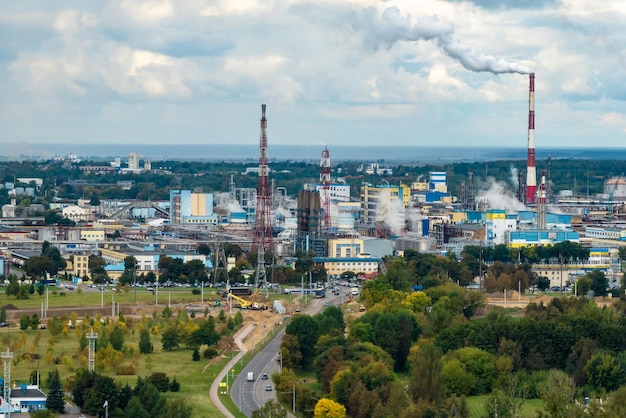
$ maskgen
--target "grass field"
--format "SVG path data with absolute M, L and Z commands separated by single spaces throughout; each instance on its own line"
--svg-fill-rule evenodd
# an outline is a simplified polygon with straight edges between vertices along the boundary
M 485 416 L 484 410 L 485 412 L 484 406 L 489 396 L 487 395 L 481 396 L 471 396 L 466 398 L 470 412 L 470 418 L 481 418 Z M 539 399 L 527 399 L 523 404 L 521 417 L 526 418 L 531 418 L 536 416 L 537 411 L 543 411 L 543 402 Z
M 161 348 L 160 333 L 167 325 L 160 315 L 155 316 L 150 315 L 134 316 L 126 315 L 126 331 L 124 353 L 118 354 L 111 350 L 102 349 L 96 356 L 96 370 L 100 373 L 112 376 L 122 385 L 128 383 L 133 387 L 138 376 L 145 377 L 157 371 L 166 373 L 170 378 L 176 378 L 181 385 L 181 390 L 177 393 L 167 392 L 167 397 L 184 399 L 193 409 L 193 417 L 222 417 L 210 400 L 209 389 L 215 377 L 231 358 L 232 353 L 228 350 L 214 360 L 192 361 L 192 350 L 182 347 L 166 353 Z M 50 328 L 23 331 L 19 329 L 19 319 L 13 319 L 11 327 L 0 328 L 2 350 L 9 346 L 14 355 L 11 368 L 11 381 L 17 383 L 27 383 L 33 371 L 39 371 L 43 385 L 50 371 L 57 368 L 64 382 L 78 370 L 87 366 L 87 349 L 81 351 L 79 339 L 83 332 L 83 323 L 71 330 L 67 325 L 69 316 L 62 316 L 63 332 L 53 337 Z M 64 291 L 65 295 L 61 295 L 62 289 L 50 287 L 48 295 L 49 308 L 73 306 L 80 307 L 99 306 L 102 301 L 102 294 L 98 291 Z M 173 288 L 159 291 L 160 313 L 171 296 L 171 304 L 200 303 L 201 295 L 193 295 L 190 288 Z M 13 296 L 7 297 L 3 292 L 0 296 L 0 305 L 12 304 L 19 309 L 38 309 L 46 298 L 35 293 L 25 300 L 18 300 Z M 134 289 L 129 292 L 106 290 L 104 294 L 104 304 L 110 306 L 112 294 L 116 303 L 134 304 L 135 298 Z M 152 330 L 151 340 L 155 351 L 147 356 L 138 353 L 139 333 L 144 326 Z M 101 335 L 105 330 L 110 333 L 114 322 L 96 315 L 89 315 L 95 319 L 94 331 Z M 136 297 L 139 303 L 154 304 L 156 295 L 139 287 Z M 135 367 L 135 375 L 121 376 L 116 374 L 116 367 L 121 365 Z M 205 302 L 217 299 L 214 289 L 205 289 L 204 298 Z M 227 396 L 223 396 L 223 401 L 233 412 L 238 409 Z M 210 313 L 216 320 L 218 328 L 225 326 L 217 320 L 218 309 L 212 308 Z M 235 366 L 235 374 L 239 373 L 241 362 Z M 48 320 L 54 314 L 50 310 Z M 204 317 L 201 312 L 197 318 Z M 86 320 L 84 324 L 88 329 Z

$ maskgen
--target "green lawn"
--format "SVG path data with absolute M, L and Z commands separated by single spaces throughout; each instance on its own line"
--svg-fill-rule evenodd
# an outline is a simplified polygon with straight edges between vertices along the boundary
M 126 317 L 127 330 L 124 353 L 104 364 L 100 363 L 104 351 L 99 351 L 96 357 L 96 369 L 100 373 L 112 376 L 121 384 L 129 383 L 132 387 L 136 382 L 138 376 L 145 377 L 156 371 L 164 372 L 171 378 L 176 377 L 182 388 L 179 393 L 166 393 L 167 397 L 182 398 L 193 407 L 193 416 L 218 417 L 222 416 L 210 400 L 209 390 L 214 378 L 231 358 L 230 351 L 212 361 L 204 359 L 198 362 L 192 361 L 192 350 L 181 347 L 170 352 L 164 352 L 161 348 L 160 335 L 152 335 L 151 339 L 155 351 L 147 356 L 138 353 L 139 330 L 145 326 L 155 330 L 162 330 L 167 325 L 159 318 L 145 317 Z M 14 355 L 11 368 L 11 381 L 18 383 L 27 383 L 32 371 L 39 370 L 43 387 L 49 372 L 56 368 L 59 372 L 63 383 L 80 368 L 87 366 L 87 351 L 80 352 L 79 338 L 82 333 L 81 324 L 72 330 L 66 327 L 65 332 L 52 338 L 51 328 L 21 331 L 16 327 L 0 328 L 2 337 L 2 351 L 9 344 Z M 120 365 L 135 366 L 136 374 L 128 376 L 117 376 L 115 368 Z M 106 327 L 108 321 L 104 320 L 102 325 L 97 316 L 94 332 L 102 333 L 102 327 Z M 222 400 L 233 411 L 237 411 L 237 407 L 224 395 Z M 89 294 L 71 296 L 64 300 L 80 301 L 80 297 L 88 297 Z M 52 302 L 64 297 L 50 295 L 50 307 Z M 235 374 L 239 373 L 242 364 L 238 363 L 235 367 Z M 191 295 L 190 291 L 177 292 L 182 298 L 184 294 Z M 219 327 L 224 326 L 215 318 Z M 67 324 L 67 318 L 63 318 L 63 324 Z M 30 299 L 39 299 L 38 294 Z M 7 297 L 3 295 L 1 299 L 5 301 Z M 15 303 L 14 297 L 10 302 Z
M 489 396 L 487 395 L 483 395 L 481 396 L 470 396 L 466 398 L 470 412 L 470 418 L 482 418 L 484 415 L 484 405 Z M 537 411 L 543 410 L 543 401 L 539 399 L 527 399 L 524 403 L 522 409 L 522 417 L 527 418 L 531 418 L 535 417 Z
M 130 288 L 117 291 L 113 288 L 107 287 L 105 293 L 93 289 L 85 290 L 69 290 L 55 286 L 48 286 L 48 304 L 49 308 L 71 306 L 100 306 L 103 301 L 105 305 L 111 304 L 113 297 L 116 303 L 131 304 L 136 302 L 153 304 L 157 301 L 155 292 L 149 292 L 144 288 Z M 158 294 L 159 304 L 165 304 L 171 299 L 171 304 L 201 302 L 201 295 L 194 295 L 191 288 L 160 288 Z M 46 297 L 36 293 L 29 295 L 29 299 L 18 299 L 14 296 L 6 296 L 5 291 L 0 288 L 0 305 L 12 304 L 19 309 L 27 309 L 40 308 Z M 204 303 L 221 298 L 215 293 L 215 289 L 204 289 Z

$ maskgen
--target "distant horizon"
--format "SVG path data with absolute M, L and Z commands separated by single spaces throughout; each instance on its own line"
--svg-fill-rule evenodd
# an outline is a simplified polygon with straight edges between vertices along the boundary
M 29 143 L 25 144 L 8 144 L 3 150 L 12 150 L 10 154 L 0 153 L 0 158 L 6 161 L 51 159 L 72 154 L 83 160 L 100 160 L 120 157 L 125 162 L 130 152 L 137 152 L 142 160 L 148 159 L 153 161 L 176 160 L 209 161 L 221 160 L 238 161 L 256 161 L 258 157 L 258 145 L 246 144 L 172 144 L 168 145 L 154 144 L 72 144 Z M 513 147 L 485 147 L 421 146 L 417 145 L 403 146 L 356 146 L 340 145 L 328 146 L 331 160 L 346 161 L 437 163 L 469 162 L 503 160 L 526 160 L 527 148 Z M 555 159 L 626 160 L 626 147 L 544 147 L 536 149 L 537 159 L 546 159 L 550 156 Z M 320 158 L 324 145 L 273 145 L 269 143 L 268 156 L 270 160 L 316 161 Z

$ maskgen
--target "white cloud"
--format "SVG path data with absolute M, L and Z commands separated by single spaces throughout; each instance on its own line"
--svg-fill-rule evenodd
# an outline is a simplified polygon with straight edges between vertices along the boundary
M 412 140 L 416 125 L 443 144 L 524 145 L 529 79 L 522 75 L 477 73 L 466 68 L 499 71 L 515 64 L 537 72 L 537 144 L 585 145 L 591 132 L 606 146 L 622 142 L 615 134 L 619 112 L 626 97 L 626 55 L 620 45 L 626 31 L 626 4 L 622 1 L 567 0 L 537 2 L 544 7 L 495 7 L 493 1 L 400 0 L 381 2 L 374 0 L 244 0 L 236 1 L 222 0 L 112 0 L 99 2 L 48 3 L 31 6 L 25 2 L 5 2 L 0 8 L 0 76 L 13 82 L 0 86 L 0 119 L 7 132 L 35 132 L 45 108 L 68 109 L 91 113 L 90 123 L 98 129 L 127 130 L 134 124 L 153 123 L 165 134 L 174 123 L 168 116 L 157 120 L 139 111 L 135 119 L 109 118 L 122 103 L 144 103 L 160 115 L 175 114 L 176 128 L 188 137 L 202 137 L 197 121 L 183 122 L 191 107 L 213 106 L 241 116 L 264 101 L 281 105 L 285 143 L 305 123 L 324 129 L 327 122 L 344 143 L 359 144 L 375 140 L 378 131 L 391 131 L 390 143 L 402 144 Z M 71 130 L 77 119 L 54 113 L 59 129 Z M 19 108 L 39 108 L 29 116 L 11 118 Z M 46 135 L 43 128 L 40 135 L 32 134 L 31 141 Z M 218 136 L 229 137 L 227 125 Z M 0 134 L 0 142 L 11 139 Z M 248 122 L 256 129 L 256 119 Z

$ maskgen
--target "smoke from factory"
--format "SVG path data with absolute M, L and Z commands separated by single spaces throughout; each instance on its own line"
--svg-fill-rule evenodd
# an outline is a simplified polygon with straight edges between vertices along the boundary
M 402 40 L 406 41 L 435 40 L 443 51 L 447 55 L 461 63 L 468 70 L 476 72 L 490 72 L 495 74 L 508 73 L 528 74 L 532 71 L 518 62 L 511 62 L 489 55 L 474 53 L 470 47 L 453 37 L 455 27 L 451 24 L 439 22 L 436 16 L 428 16 L 420 18 L 415 25 L 411 23 L 409 15 L 403 16 L 395 5 L 384 10 L 380 17 L 375 8 L 370 7 L 353 16 L 352 27 L 365 33 L 365 43 L 373 49 L 377 49 L 381 44 L 389 48 L 395 43 Z
M 515 167 L 512 165 L 511 164 L 510 171 L 510 175 L 511 175 L 510 179 L 513 185 L 516 189 L 519 187 L 519 180 L 518 178 L 519 174 L 519 170 Z
M 528 208 L 515 197 L 513 193 L 509 190 L 504 182 L 499 183 L 493 178 L 489 178 L 487 181 L 487 187 L 478 193 L 477 200 L 486 202 L 491 209 L 499 209 L 512 212 L 522 210 L 528 210 Z

